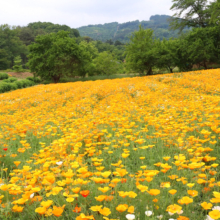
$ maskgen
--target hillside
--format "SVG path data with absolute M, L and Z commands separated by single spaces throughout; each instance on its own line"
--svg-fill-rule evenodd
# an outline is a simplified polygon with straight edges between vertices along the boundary
M 162 220 L 172 219 L 181 220 L 213 220 L 206 216 L 214 216 L 212 206 L 215 210 L 220 198 L 219 187 L 220 138 L 219 140 L 220 126 L 219 114 L 220 108 L 220 69 L 214 70 L 199 71 L 142 77 L 57 84 L 41 85 L 2 94 L 0 101 L 0 164 L 1 168 L 0 187 L 0 219 L 5 220 L 102 220 L 125 219 L 160 220 L 155 216 L 163 216 Z M 126 213 L 134 213 L 135 218 L 126 218 Z
M 111 39 L 114 41 L 118 40 L 125 43 L 129 41 L 129 37 L 131 33 L 137 30 L 140 24 L 144 26 L 144 28 L 150 28 L 154 30 L 155 37 L 162 39 L 164 38 L 177 37 L 178 35 L 178 31 L 170 31 L 169 28 L 169 18 L 172 16 L 164 15 L 153 15 L 155 16 L 151 16 L 149 21 L 139 21 L 139 20 L 123 23 L 121 24 L 117 22 L 107 23 L 103 25 L 102 24 L 94 25 L 82 26 L 84 27 L 77 28 L 80 33 L 81 36 L 88 36 L 96 40 L 107 41 L 105 40 Z

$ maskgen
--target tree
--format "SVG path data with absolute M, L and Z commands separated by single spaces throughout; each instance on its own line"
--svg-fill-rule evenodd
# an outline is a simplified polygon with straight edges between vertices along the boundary
M 203 28 L 209 26 L 211 15 L 211 8 L 212 4 L 207 4 L 210 2 L 207 0 L 172 0 L 173 4 L 171 8 L 169 9 L 173 10 L 177 11 L 176 12 L 171 19 L 171 29 L 175 29 L 173 30 L 180 29 L 181 32 L 185 27 L 201 27 Z
M 34 42 L 35 37 L 36 37 L 34 32 L 31 28 L 27 27 L 21 27 L 19 26 L 16 28 L 18 32 L 18 36 L 23 43 L 27 46 L 31 44 L 33 42 Z
M 220 42 L 220 35 L 219 28 L 217 27 L 212 27 L 208 28 L 197 28 L 192 30 L 185 38 L 185 39 L 188 43 L 188 49 L 190 56 L 190 57 L 194 64 L 195 64 L 200 67 L 201 66 L 202 66 L 206 69 L 208 68 L 207 64 L 210 62 L 218 62 L 219 60 L 220 46 L 219 40 Z
M 0 49 L 0 70 L 4 70 L 8 68 L 10 64 L 9 58 L 6 50 L 4 49 Z
M 177 47 L 176 40 L 172 39 L 169 40 L 163 39 L 164 40 L 157 44 L 157 57 L 156 66 L 159 68 L 163 68 L 165 67 L 171 74 L 176 65 L 175 61 L 176 57 L 176 51 Z
M 15 56 L 14 62 L 15 66 L 14 64 L 13 69 L 17 72 L 22 72 L 23 68 L 22 70 L 22 61 L 21 56 L 17 56 L 16 58 Z
M 119 71 L 120 71 L 121 64 L 120 61 L 116 60 L 111 53 L 104 51 L 106 52 L 99 53 L 99 55 L 94 59 L 95 69 L 95 70 L 98 75 L 106 75 L 108 76 L 117 73 Z
M 27 27 L 30 28 L 35 31 L 39 30 L 39 29 L 44 31 L 46 33 L 56 33 L 60 31 L 67 31 L 69 32 L 69 36 L 74 38 L 75 37 L 79 37 L 80 35 L 78 30 L 76 29 L 70 28 L 69 26 L 65 25 L 54 24 L 50 22 L 32 22 L 34 23 L 29 23 Z
M 155 64 L 157 59 L 156 54 L 156 48 L 155 46 L 158 42 L 159 41 L 153 38 L 153 30 L 149 29 L 143 29 L 142 26 L 139 26 L 139 30 L 134 32 L 131 37 L 130 39 L 130 43 L 126 46 L 125 55 L 126 53 L 126 65 L 128 69 L 138 72 L 142 75 L 146 72 L 146 75 L 153 75 L 152 68 Z
M 64 31 L 61 31 L 57 33 L 53 33 L 45 35 L 37 36 L 35 40 L 36 42 L 30 45 L 29 48 L 30 52 L 28 65 L 29 65 L 31 71 L 37 76 L 39 76 L 43 79 L 52 79 L 56 83 L 59 81 L 61 77 L 73 74 L 74 68 L 76 65 L 80 65 L 86 57 L 84 56 L 83 52 L 77 44 L 74 38 L 70 38 L 68 32 Z
M 0 64 L 6 68 L 12 67 L 14 64 L 14 59 L 15 57 L 23 54 L 27 54 L 28 51 L 27 48 L 22 42 L 17 35 L 17 32 L 15 27 L 10 27 L 10 26 L 6 24 L 4 25 L 0 25 L 0 46 L 1 54 L 5 54 L 6 55 L 4 59 L 3 58 L 4 61 L 0 61 L 0 62 L 4 62 L 4 64 Z M 6 58 L 7 60 L 7 62 L 5 62 Z
M 80 65 L 76 65 L 76 68 L 75 73 L 80 76 L 85 77 L 88 72 L 88 75 L 93 75 L 95 70 L 95 67 L 92 61 L 94 59 L 98 56 L 98 51 L 96 47 L 95 46 L 94 42 L 81 41 L 79 45 L 79 46 L 81 50 L 81 56 L 85 57 L 82 60 Z
M 220 0 L 217 0 L 217 1 L 213 3 L 212 13 L 211 18 L 211 23 L 215 25 L 220 25 Z
M 108 39 L 110 40 L 106 40 L 106 44 L 107 43 L 111 45 L 113 45 L 115 43 L 111 40 L 113 39 Z

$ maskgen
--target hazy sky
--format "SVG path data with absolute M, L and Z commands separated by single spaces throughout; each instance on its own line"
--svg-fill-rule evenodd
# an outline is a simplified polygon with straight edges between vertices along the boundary
M 49 22 L 61 24 L 65 24 L 73 28 L 91 24 L 102 24 L 116 21 L 120 23 L 136 20 L 149 20 L 151 15 L 160 14 L 172 15 L 175 13 L 169 10 L 172 4 L 172 0 L 35 0 L 37 1 L 29 0 L 1 0 L 0 13 L 0 24 L 19 25 L 24 26 L 31 22 L 35 22 L 39 21 L 44 22 Z

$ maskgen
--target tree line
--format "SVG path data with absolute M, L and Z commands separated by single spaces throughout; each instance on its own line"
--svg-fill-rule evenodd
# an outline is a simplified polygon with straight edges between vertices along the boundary
M 45 37 L 50 34 L 53 39 L 53 35 L 62 36 L 57 33 L 63 31 L 68 32 L 67 36 L 73 40 L 79 45 L 82 41 L 87 43 L 93 47 L 97 50 L 93 53 L 101 53 L 107 51 L 112 54 L 120 63 L 124 60 L 124 52 L 125 48 L 124 44 L 119 41 L 113 42 L 111 40 L 104 42 L 98 41 L 94 41 L 89 37 L 81 37 L 78 30 L 71 28 L 66 25 L 55 24 L 48 22 L 33 22 L 35 23 L 30 23 L 26 26 L 22 27 L 18 26 L 10 26 L 6 24 L 0 26 L 0 70 L 12 69 L 15 71 L 21 71 L 24 69 L 28 69 L 28 63 L 30 51 L 30 45 L 36 43 L 37 37 L 41 36 Z
M 207 69 L 209 63 L 220 63 L 220 19 L 219 15 L 220 9 L 220 1 L 210 2 L 206 0 L 173 0 L 172 10 L 176 12 L 172 18 L 170 25 L 172 30 L 178 30 L 180 34 L 186 27 L 190 28 L 187 33 L 183 33 L 177 38 L 164 39 L 161 41 L 157 39 L 153 36 L 153 31 L 149 29 L 144 29 L 141 25 L 138 31 L 134 32 L 130 39 L 130 43 L 126 46 L 126 64 L 128 69 L 139 72 L 141 74 L 145 74 L 149 75 L 153 74 L 152 67 L 163 68 L 167 68 L 168 71 L 172 73 L 174 68 L 178 67 L 180 71 L 190 71 L 194 67 Z
M 40 76 L 43 79 L 52 79 L 56 84 L 62 77 L 71 76 L 76 76 L 109 75 L 115 73 L 122 73 L 126 71 L 140 73 L 140 75 L 152 75 L 154 68 L 165 68 L 171 73 L 176 66 L 181 71 L 189 71 L 195 66 L 207 69 L 210 63 L 219 63 L 220 47 L 220 33 L 219 22 L 220 0 L 212 2 L 205 0 L 172 0 L 173 4 L 171 8 L 175 13 L 170 22 L 171 29 L 178 30 L 180 34 L 178 38 L 165 39 L 161 40 L 155 37 L 152 29 L 146 29 L 140 25 L 139 30 L 134 32 L 130 38 L 130 42 L 125 45 L 119 41 L 114 42 L 110 39 L 105 42 L 95 41 L 89 37 L 80 37 L 79 32 L 64 25 L 55 25 L 51 23 L 43 22 L 32 23 L 25 27 L 10 27 L 7 25 L 2 25 L 0 29 L 0 69 L 4 69 L 13 67 L 18 70 L 24 66 L 29 68 L 36 76 Z M 182 31 L 188 29 L 187 33 Z

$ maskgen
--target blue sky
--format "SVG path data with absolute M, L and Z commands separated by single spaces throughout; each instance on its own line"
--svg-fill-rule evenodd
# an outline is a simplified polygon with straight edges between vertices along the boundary
M 61 24 L 65 24 L 73 28 L 75 28 L 91 24 L 102 24 L 116 21 L 120 23 L 137 20 L 149 20 L 151 15 L 160 14 L 172 15 L 175 13 L 169 9 L 172 5 L 172 0 L 112 0 L 108 1 L 104 0 L 39 0 L 35 1 L 29 0 L 4 0 L 1 2 L 0 13 L 0 24 L 19 25 L 24 26 L 31 22 L 43 21 Z

